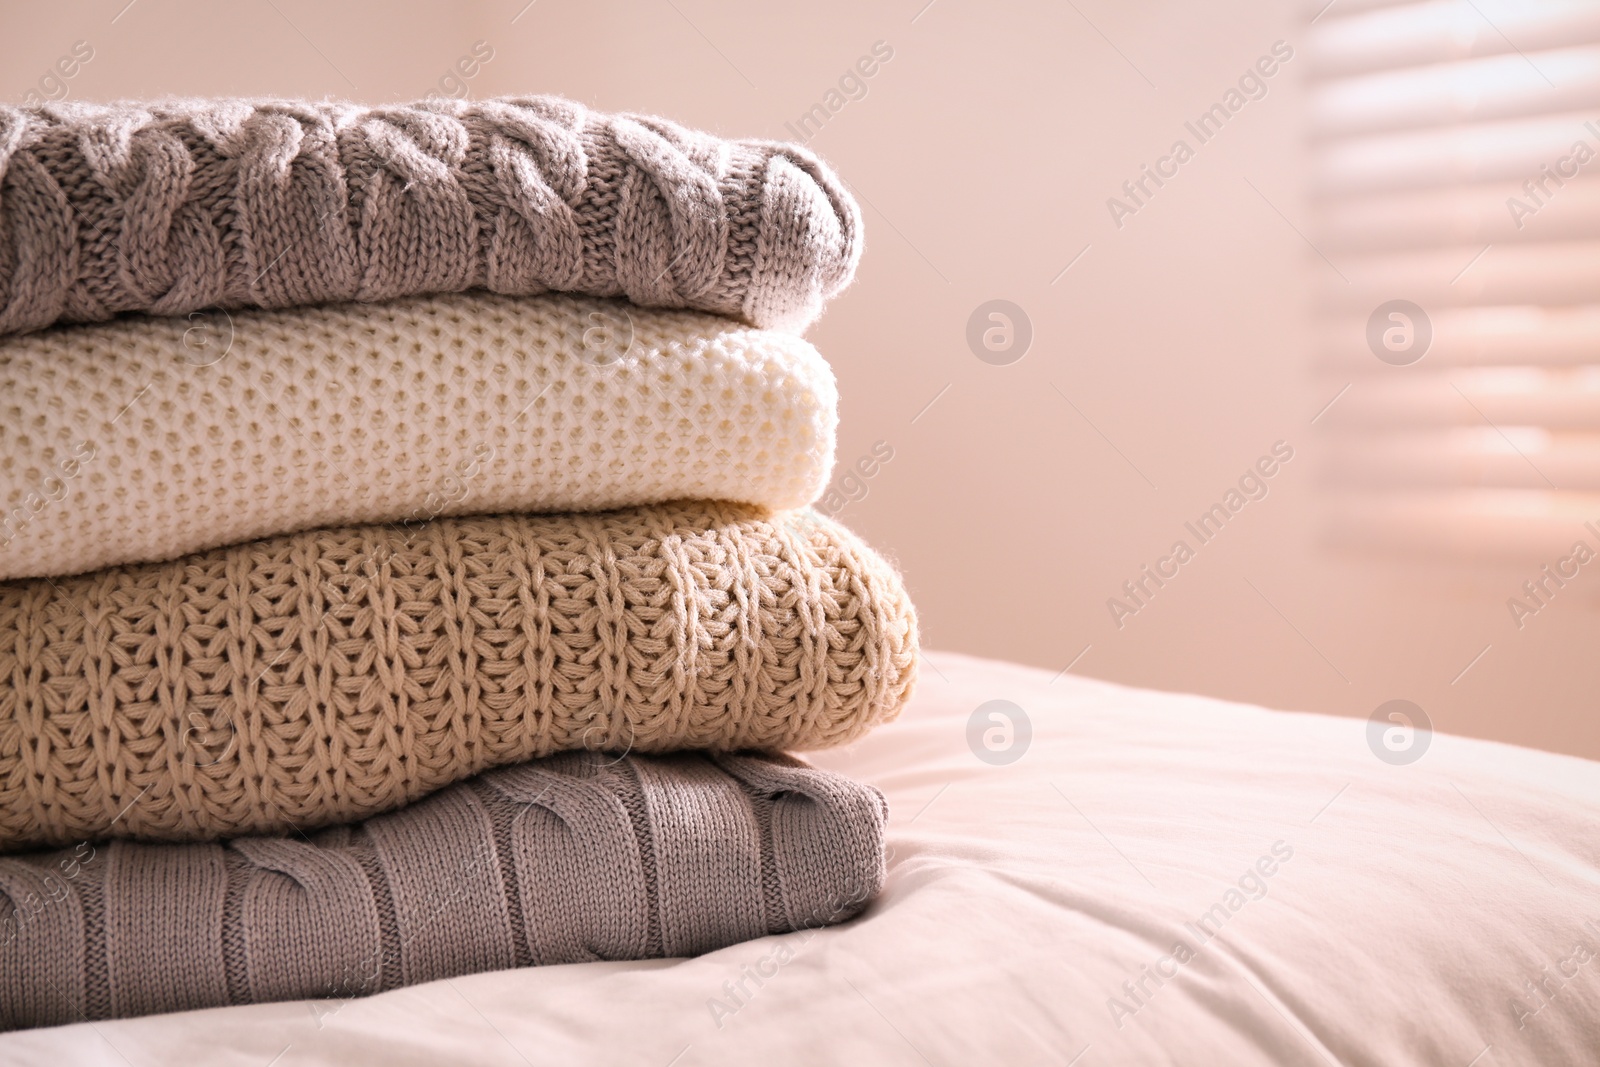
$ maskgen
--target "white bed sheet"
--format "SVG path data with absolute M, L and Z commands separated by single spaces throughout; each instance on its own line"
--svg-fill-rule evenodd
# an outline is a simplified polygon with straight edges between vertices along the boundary
M 685 1067 L 714 1063 L 1397 1065 L 1595 1064 L 1600 1061 L 1600 763 L 1439 735 L 1418 763 L 1390 767 L 1367 749 L 1365 721 L 1269 711 L 1197 697 L 1148 692 L 951 654 L 929 654 L 916 701 L 900 721 L 816 762 L 876 782 L 892 802 L 890 881 L 864 917 L 839 928 L 759 940 L 689 960 L 535 968 L 452 979 L 352 1002 L 283 1003 L 24 1032 L 0 1037 L 0 1063 L 267 1064 L 609 1063 Z M 1026 711 L 1034 733 L 1026 755 L 1007 767 L 984 764 L 967 747 L 968 717 L 988 699 L 1010 699 Z M 745 997 L 728 992 L 743 976 Z

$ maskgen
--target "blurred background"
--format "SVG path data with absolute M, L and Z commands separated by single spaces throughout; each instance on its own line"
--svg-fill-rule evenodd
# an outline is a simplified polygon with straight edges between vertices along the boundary
M 755 6 L 724 0 L 389 2 L 100 0 L 7 6 L 0 42 L 0 99 L 11 104 L 183 95 L 329 96 L 380 104 L 424 97 L 556 93 L 600 109 L 656 113 L 727 136 L 803 140 L 844 174 L 864 206 L 869 242 L 858 280 L 809 336 L 836 369 L 843 399 L 838 471 L 826 507 L 900 564 L 920 612 L 929 655 L 923 685 L 939 686 L 938 650 L 968 652 L 1137 685 L 1365 718 L 1391 698 L 1415 701 L 1438 729 L 1600 758 L 1600 88 L 1600 4 L 1502 0 L 975 3 L 952 0 Z

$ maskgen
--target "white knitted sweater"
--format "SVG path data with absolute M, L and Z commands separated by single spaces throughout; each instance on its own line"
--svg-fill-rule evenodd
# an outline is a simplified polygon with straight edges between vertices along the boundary
M 837 415 L 835 385 L 828 365 L 806 341 L 698 313 L 643 309 L 612 301 L 554 295 L 518 298 L 476 293 L 286 311 L 214 311 L 182 318 L 132 318 L 99 325 L 56 329 L 0 342 L 0 579 L 70 574 L 122 563 L 171 559 L 191 551 L 324 526 L 380 522 L 408 529 L 435 516 L 508 511 L 586 511 L 689 498 L 716 499 L 783 509 L 803 506 L 817 497 L 831 473 Z

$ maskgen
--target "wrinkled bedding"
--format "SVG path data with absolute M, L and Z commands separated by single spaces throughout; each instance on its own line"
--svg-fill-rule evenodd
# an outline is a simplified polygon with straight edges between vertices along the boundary
M 241 1064 L 624 1063 L 684 1067 L 713 1063 L 1396 1065 L 1594 1064 L 1600 1048 L 1600 766 L 1578 759 L 1442 735 L 1411 765 L 1385 763 L 1368 747 L 1367 720 L 1276 712 L 1192 696 L 1149 692 L 968 657 L 927 654 L 917 697 L 900 720 L 814 762 L 874 783 L 890 798 L 890 870 L 885 890 L 861 917 L 841 927 L 762 938 L 691 959 L 540 967 L 452 979 L 358 1000 L 278 1003 L 25 1032 L 0 1037 L 0 1062 L 41 1064 L 222 1062 Z M 995 700 L 1010 701 L 1026 715 L 990 719 Z

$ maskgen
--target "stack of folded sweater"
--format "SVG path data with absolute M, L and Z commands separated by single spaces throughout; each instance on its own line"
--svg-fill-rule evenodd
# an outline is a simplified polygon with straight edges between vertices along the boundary
M 830 368 L 798 334 L 851 278 L 862 247 L 859 210 L 824 165 L 795 145 L 717 139 L 650 118 L 600 115 L 554 98 L 386 107 L 230 100 L 0 111 L 0 1026 L 31 1026 L 272 999 L 346 997 L 473 971 L 545 963 L 681 955 L 854 916 L 882 883 L 886 806 L 877 791 L 782 754 L 848 742 L 901 710 L 916 675 L 916 621 L 895 570 L 835 522 L 803 510 L 825 487 L 833 460 L 837 402 Z

